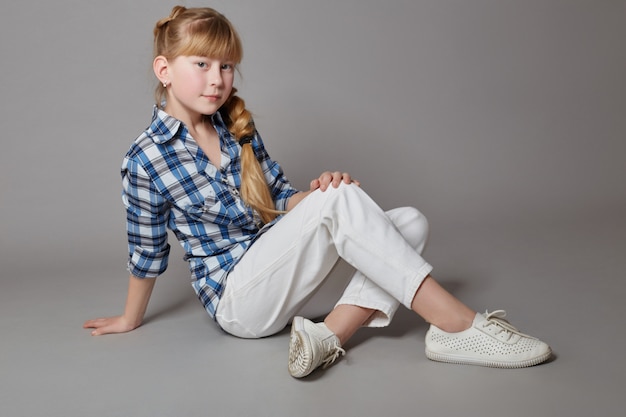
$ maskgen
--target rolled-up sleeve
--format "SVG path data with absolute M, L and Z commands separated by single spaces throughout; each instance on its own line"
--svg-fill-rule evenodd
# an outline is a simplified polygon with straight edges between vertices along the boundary
M 167 237 L 167 225 L 170 209 L 168 203 L 156 189 L 151 179 L 142 166 L 130 157 L 126 157 L 122 165 L 122 183 L 123 187 L 122 198 L 126 211 L 127 218 L 128 254 L 128 269 L 131 274 L 139 278 L 154 278 L 163 273 L 167 268 L 170 249 Z

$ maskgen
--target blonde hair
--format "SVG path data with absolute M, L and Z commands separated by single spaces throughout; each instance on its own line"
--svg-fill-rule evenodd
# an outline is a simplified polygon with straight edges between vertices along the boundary
M 154 29 L 154 57 L 161 56 L 171 60 L 179 56 L 202 56 L 229 60 L 239 64 L 243 56 L 243 49 L 239 36 L 230 22 L 221 14 L 210 8 L 186 8 L 182 6 L 175 6 L 169 16 L 158 21 Z M 244 201 L 258 213 L 264 223 L 268 223 L 282 212 L 277 211 L 261 167 L 249 142 L 242 144 L 241 163 L 242 178 L 241 195 Z M 235 95 L 237 90 L 233 88 L 231 94 L 220 110 L 225 119 L 228 129 L 237 141 L 253 136 L 255 132 L 251 113 L 246 109 L 244 100 Z M 155 92 L 156 105 L 160 107 L 166 95 L 166 88 L 158 82 Z

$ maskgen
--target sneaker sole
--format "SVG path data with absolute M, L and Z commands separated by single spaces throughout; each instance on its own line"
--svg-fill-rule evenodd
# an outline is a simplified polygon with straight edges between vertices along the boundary
M 475 365 L 496 368 L 504 368 L 509 369 L 531 367 L 539 364 L 549 359 L 552 354 L 551 350 L 537 357 L 522 361 L 492 361 L 460 356 L 441 354 L 436 353 L 426 350 L 425 352 L 428 359 L 439 362 L 442 362 L 454 364 L 460 364 Z
M 288 367 L 290 375 L 296 378 L 301 378 L 308 375 L 313 371 L 310 359 L 312 356 L 311 345 L 308 334 L 304 329 L 304 321 L 302 317 L 295 317 L 292 323 L 290 339 L 289 360 Z M 297 362 L 295 358 L 309 358 L 309 362 Z

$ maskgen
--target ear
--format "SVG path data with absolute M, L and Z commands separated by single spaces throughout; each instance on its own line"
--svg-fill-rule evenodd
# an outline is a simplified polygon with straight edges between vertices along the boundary
M 156 76 L 161 83 L 165 83 L 169 81 L 169 71 L 168 73 L 169 67 L 168 59 L 163 56 L 157 56 L 153 62 L 153 70 Z

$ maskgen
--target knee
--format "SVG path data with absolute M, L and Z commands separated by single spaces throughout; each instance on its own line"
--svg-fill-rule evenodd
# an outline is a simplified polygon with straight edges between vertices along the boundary
M 416 229 L 416 233 L 421 236 L 423 236 L 423 240 L 427 239 L 429 231 L 429 224 L 427 218 L 418 210 L 414 208 L 411 208 L 413 212 L 414 218 L 413 222 Z
M 401 207 L 387 212 L 387 214 L 396 227 L 410 244 L 420 252 L 424 249 L 428 238 L 429 230 L 429 224 L 427 218 L 417 209 L 413 207 Z
M 315 190 L 309 197 L 312 201 L 316 201 L 324 207 L 330 206 L 332 205 L 334 211 L 339 208 L 354 210 L 364 207 L 364 201 L 369 199 L 366 193 L 358 186 L 354 184 L 348 184 L 342 183 L 337 187 L 329 186 L 325 191 Z

